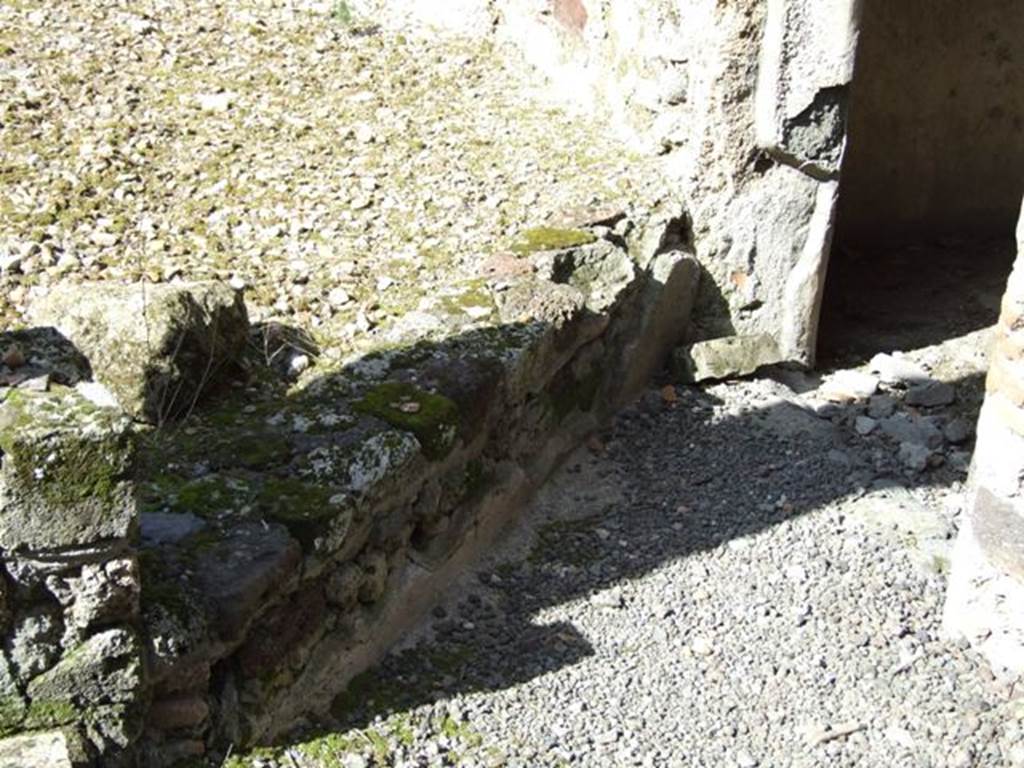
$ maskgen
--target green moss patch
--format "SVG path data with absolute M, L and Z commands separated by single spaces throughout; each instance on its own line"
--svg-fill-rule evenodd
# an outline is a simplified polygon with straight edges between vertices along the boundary
M 327 487 L 293 478 L 271 478 L 265 482 L 257 497 L 256 502 L 261 512 L 269 518 L 285 526 L 307 551 L 324 531 L 327 524 L 342 512 L 341 508 L 332 501 L 333 491 Z
M 24 700 L 20 696 L 13 695 L 0 698 L 0 738 L 5 737 L 19 731 L 25 718 L 26 710 L 26 705 Z
M 246 480 L 221 474 L 214 474 L 194 479 L 184 479 L 171 475 L 161 475 L 140 484 L 141 497 L 143 510 L 155 512 L 165 511 L 181 513 L 190 513 L 206 519 L 214 518 L 226 511 L 239 509 L 252 501 L 254 493 Z
M 54 727 L 74 722 L 82 716 L 79 710 L 69 701 L 64 700 L 46 701 L 35 700 L 30 703 L 25 719 L 22 726 L 25 730 L 34 730 Z
M 463 290 L 457 294 L 443 297 L 441 301 L 442 306 L 447 313 L 458 316 L 465 314 L 475 319 L 488 316 L 494 310 L 495 306 L 493 297 L 483 281 L 477 280 L 465 284 Z
M 355 407 L 359 412 L 374 416 L 396 428 L 412 433 L 420 442 L 424 455 L 433 460 L 441 459 L 449 453 L 454 444 L 459 424 L 458 409 L 455 403 L 444 396 L 424 391 L 410 384 L 401 382 L 387 382 L 371 390 Z
M 85 502 L 116 505 L 124 474 L 128 471 L 133 452 L 126 432 L 117 425 L 118 414 L 97 408 L 75 395 L 67 398 L 30 394 L 16 390 L 8 395 L 0 415 L 0 448 L 9 458 L 21 488 L 35 490 L 48 502 L 61 508 Z
M 512 246 L 512 252 L 525 255 L 537 252 L 559 250 L 587 245 L 596 242 L 597 238 L 593 233 L 584 230 L 541 227 L 529 229 L 521 233 L 520 240 Z

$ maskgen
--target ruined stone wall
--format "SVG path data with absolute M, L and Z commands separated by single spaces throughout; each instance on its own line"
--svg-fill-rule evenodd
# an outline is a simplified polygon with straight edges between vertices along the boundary
M 955 636 L 966 638 L 991 660 L 996 669 L 1018 674 L 1024 671 L 1024 213 L 1018 228 L 1019 254 L 1005 294 L 987 382 L 987 392 L 979 421 L 972 477 L 972 496 L 955 547 L 945 617 L 945 628 Z
M 218 283 L 168 284 L 143 288 L 108 283 L 63 286 L 33 307 L 33 317 L 54 325 L 0 338 L 5 359 L 19 359 L 0 406 L 0 756 L 20 766 L 167 766 L 222 757 L 228 746 L 248 747 L 285 732 L 303 717 L 325 709 L 353 678 L 373 663 L 431 608 L 438 593 L 492 542 L 567 452 L 641 391 L 685 328 L 698 281 L 696 262 L 672 237 L 678 212 L 638 221 L 619 215 L 573 229 L 528 231 L 502 273 L 503 290 L 476 296 L 489 303 L 491 320 L 454 326 L 441 338 L 427 338 L 412 328 L 405 340 L 363 353 L 282 393 L 275 385 L 241 390 L 240 372 L 268 385 L 276 369 L 251 352 L 249 323 L 239 293 Z M 466 316 L 458 306 L 436 306 L 438 325 Z M 199 406 L 201 393 L 219 386 L 221 399 Z M 184 413 L 168 402 L 168 393 L 190 404 Z
M 843 241 L 865 242 L 947 234 L 1010 235 L 1024 188 L 1024 59 L 1019 42 L 1024 38 L 1024 11 L 1016 0 L 900 0 L 866 0 L 851 104 L 849 149 L 844 168 L 838 234 Z
M 853 0 L 746 0 L 724 3 L 713 0 L 509 0 L 502 2 L 462 0 L 457 20 L 427 11 L 435 5 L 421 0 L 360 0 L 356 4 L 367 16 L 414 30 L 440 28 L 462 34 L 488 34 L 517 48 L 546 80 L 555 98 L 578 106 L 580 120 L 599 120 L 662 158 L 677 193 L 687 201 L 692 227 L 687 234 L 705 274 L 690 336 L 694 340 L 736 335 L 768 334 L 776 343 L 780 358 L 809 362 L 814 355 L 818 309 L 831 238 L 838 168 L 845 140 L 845 106 L 857 36 L 858 3 Z

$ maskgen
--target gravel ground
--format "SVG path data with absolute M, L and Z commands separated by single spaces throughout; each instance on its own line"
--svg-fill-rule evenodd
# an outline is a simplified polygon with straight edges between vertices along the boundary
M 254 756 L 252 765 L 327 766 L 859 766 L 1024 766 L 1024 686 L 997 678 L 975 654 L 941 637 L 940 622 L 948 555 L 963 500 L 970 437 L 951 432 L 959 446 L 944 438 L 923 470 L 907 465 L 900 443 L 878 429 L 863 435 L 857 424 L 891 397 L 894 416 L 947 424 L 978 407 L 985 335 L 976 334 L 902 358 L 955 386 L 957 402 L 928 409 L 910 407 L 904 385 L 880 385 L 873 402 L 836 396 L 850 371 L 818 378 L 796 375 L 694 388 L 655 389 L 567 462 L 501 549 L 467 576 L 425 627 L 337 701 L 335 719 L 299 737 L 291 746 Z
M 57 281 L 108 280 L 161 282 L 215 277 L 245 286 L 254 320 L 288 322 L 313 333 L 327 353 L 349 354 L 377 329 L 445 286 L 487 274 L 489 260 L 504 254 L 523 228 L 570 222 L 583 211 L 645 207 L 662 191 L 653 162 L 627 152 L 597 121 L 580 119 L 542 100 L 527 70 L 488 41 L 413 39 L 376 30 L 370 20 L 347 20 L 342 3 L 282 0 L 143 0 L 70 0 L 58 3 L 0 0 L 0 322 L 19 323 L 35 295 Z

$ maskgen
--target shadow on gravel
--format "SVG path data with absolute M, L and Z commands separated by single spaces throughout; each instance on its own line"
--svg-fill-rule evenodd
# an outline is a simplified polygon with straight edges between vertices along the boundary
M 534 616 L 552 606 L 586 598 L 615 610 L 616 586 L 641 577 L 668 562 L 725 546 L 839 500 L 882 487 L 948 487 L 965 480 L 970 444 L 942 446 L 943 463 L 918 473 L 905 468 L 898 455 L 898 445 L 882 434 L 857 435 L 853 422 L 865 412 L 865 402 L 836 407 L 827 418 L 787 400 L 725 412 L 714 396 L 697 388 L 678 388 L 679 402 L 667 403 L 653 388 L 592 443 L 589 455 L 577 452 L 561 472 L 593 473 L 618 491 L 611 500 L 598 483 L 579 482 L 569 510 L 537 529 L 532 551 L 524 560 L 502 563 L 479 574 L 479 588 L 466 591 L 453 616 L 435 609 L 431 641 L 391 653 L 379 667 L 357 678 L 333 709 L 336 720 L 301 737 L 370 726 L 375 718 L 403 712 L 462 693 L 506 689 L 577 662 L 595 653 L 588 639 L 570 622 L 538 623 Z M 983 395 L 983 377 L 977 374 L 955 382 L 960 400 L 949 414 L 975 420 Z M 700 588 L 695 584 L 678 587 L 684 595 Z M 912 419 L 929 417 L 899 406 Z M 736 573 L 738 591 L 745 574 Z

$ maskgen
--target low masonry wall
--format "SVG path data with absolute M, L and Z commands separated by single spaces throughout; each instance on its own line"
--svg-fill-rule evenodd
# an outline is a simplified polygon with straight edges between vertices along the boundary
M 201 348 L 230 354 L 208 338 L 236 335 L 245 307 L 211 285 L 177 286 L 153 302 L 183 307 L 184 316 L 145 315 L 151 323 L 168 323 L 161 348 L 133 386 L 108 366 L 93 369 L 80 352 L 111 344 L 102 328 L 129 330 L 109 317 L 130 304 L 137 287 L 106 288 L 102 301 L 91 302 L 77 289 L 78 324 L 50 306 L 60 332 L 36 330 L 17 340 L 25 365 L 0 406 L 0 555 L 0 624 L 3 646 L 0 765 L 171 765 L 203 760 L 272 739 L 329 702 L 431 608 L 437 595 L 474 555 L 484 550 L 567 452 L 639 391 L 686 329 L 699 273 L 693 257 L 679 250 L 678 219 L 634 223 L 618 216 L 598 227 L 530 232 L 487 281 L 473 286 L 472 305 L 488 304 L 487 320 L 468 323 L 457 299 L 439 302 L 434 318 L 387 348 L 363 353 L 333 368 L 315 366 L 297 387 L 254 387 L 271 372 L 243 358 L 208 369 L 246 371 L 250 386 L 233 386 L 176 421 L 142 425 L 150 402 L 157 417 L 167 412 L 167 397 L 147 398 L 147 385 L 193 402 L 217 377 L 197 382 L 175 361 Z

